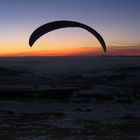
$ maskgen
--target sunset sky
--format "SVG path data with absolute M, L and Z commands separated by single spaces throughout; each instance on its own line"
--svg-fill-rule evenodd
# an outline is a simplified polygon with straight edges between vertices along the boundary
M 0 56 L 50 56 L 85 55 L 136 55 L 140 56 L 140 0 L 1 0 L 0 3 Z M 34 44 L 32 48 L 29 46 L 28 41 L 31 34 L 36 28 L 48 22 L 56 21 L 57 20 L 72 20 L 80 22 L 86 24 L 90 26 L 100 33 L 103 37 L 106 43 L 107 47 L 107 53 L 105 54 L 102 49 L 97 39 L 88 32 L 82 29 L 78 28 L 72 28 L 60 29 L 49 33 L 43 36 Z

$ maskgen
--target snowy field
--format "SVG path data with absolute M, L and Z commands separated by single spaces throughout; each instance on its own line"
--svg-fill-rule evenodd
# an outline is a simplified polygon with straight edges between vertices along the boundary
M 37 140 L 105 140 L 140 140 L 140 57 L 50 57 L 48 58 L 42 57 L 28 58 L 0 58 L 0 139 L 13 140 L 26 140 L 30 139 Z

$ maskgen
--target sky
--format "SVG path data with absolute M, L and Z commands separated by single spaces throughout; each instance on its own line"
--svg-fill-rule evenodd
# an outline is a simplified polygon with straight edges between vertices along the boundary
M 7 56 L 50 56 L 85 55 L 100 55 L 135 55 L 140 56 L 140 7 L 140 0 L 1 0 L 0 3 L 0 57 Z M 36 41 L 32 48 L 28 45 L 29 38 L 32 32 L 41 25 L 50 22 L 57 20 L 71 20 L 79 22 L 86 24 L 90 26 L 97 31 L 102 35 L 106 43 L 107 47 L 107 53 L 104 53 L 98 40 L 88 32 L 86 30 L 79 28 L 68 28 L 56 30 L 44 35 Z

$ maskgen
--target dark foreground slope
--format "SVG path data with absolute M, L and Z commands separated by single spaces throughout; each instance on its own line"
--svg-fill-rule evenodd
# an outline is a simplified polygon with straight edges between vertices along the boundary
M 136 140 L 140 138 L 140 70 L 140 57 L 99 57 L 90 58 L 92 57 L 82 58 L 78 57 L 72 58 L 66 58 L 11 58 L 13 59 L 5 58 L 0 59 L 0 135 L 1 139 L 23 139 L 21 140 L 27 139 L 40 140 L 48 139 L 52 140 L 56 139 L 61 140 L 65 139 L 78 140 L 90 139 L 113 140 Z

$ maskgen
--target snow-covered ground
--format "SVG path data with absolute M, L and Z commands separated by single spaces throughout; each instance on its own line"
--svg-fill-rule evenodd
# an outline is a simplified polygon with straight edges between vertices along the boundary
M 140 63 L 140 57 L 58 57 L 40 58 L 36 57 L 34 58 L 0 58 L 0 138 L 9 140 L 14 139 L 30 139 L 41 140 L 48 139 L 53 140 L 57 139 L 80 140 L 96 139 L 107 140 L 125 140 L 123 139 L 132 140 L 140 139 Z M 21 94 L 25 94 L 25 96 L 21 96 Z M 68 95 L 70 96 L 63 96 Z

